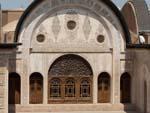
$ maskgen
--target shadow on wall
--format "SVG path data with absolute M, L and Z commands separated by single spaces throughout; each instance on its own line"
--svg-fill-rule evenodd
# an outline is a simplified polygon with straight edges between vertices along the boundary
M 17 63 L 16 65 L 17 62 L 16 57 L 16 53 L 17 49 L 13 49 L 15 50 L 12 50 L 12 54 L 10 55 L 9 62 L 8 73 L 9 71 L 8 80 L 8 113 L 16 113 L 16 104 L 20 104 L 21 100 L 20 101 L 21 89 L 21 78 L 19 74 L 17 72 L 16 67 Z
M 8 108 L 9 106 L 8 110 L 8 113 L 16 113 L 16 105 L 14 104 L 9 104 Z
M 132 103 L 134 103 L 133 100 L 134 96 L 133 98 L 133 85 L 135 82 L 133 74 L 133 67 L 132 69 L 133 62 L 134 58 L 133 60 L 133 55 L 132 51 L 129 51 L 125 53 L 125 59 L 121 63 L 125 62 L 124 67 L 121 68 L 124 68 L 124 72 L 122 74 L 121 72 L 120 79 L 120 103 L 122 103 L 124 108 L 124 111 L 127 113 L 131 113 L 136 112 L 136 106 Z

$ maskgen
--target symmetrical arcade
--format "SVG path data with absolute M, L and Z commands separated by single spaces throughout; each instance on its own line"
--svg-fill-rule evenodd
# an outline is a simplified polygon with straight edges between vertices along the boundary
M 48 73 L 48 78 L 47 85 L 48 83 L 47 91 L 48 95 L 47 102 L 48 104 L 69 103 L 84 103 L 84 104 L 93 102 L 93 73 L 92 68 L 88 62 L 83 58 L 77 55 L 69 54 L 60 57 L 54 61 L 54 62 L 51 66 Z M 31 75 L 29 79 L 30 86 L 29 90 L 30 94 L 30 104 L 42 104 L 43 102 L 43 77 L 40 73 L 36 72 L 32 74 Z M 110 98 L 111 92 L 111 80 L 112 82 L 110 75 L 106 72 L 102 72 L 99 76 L 97 80 L 98 88 L 98 99 L 97 97 L 98 103 L 110 103 L 111 97 Z M 20 89 L 21 80 L 19 75 L 16 73 L 10 73 L 9 76 L 9 104 L 18 104 L 21 102 L 20 98 L 21 94 Z M 125 73 L 121 76 L 120 81 L 120 101 L 123 103 L 130 103 L 131 101 L 131 78 L 129 74 Z

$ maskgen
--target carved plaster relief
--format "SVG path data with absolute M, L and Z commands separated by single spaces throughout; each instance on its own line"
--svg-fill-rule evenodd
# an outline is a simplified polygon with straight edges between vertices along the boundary
M 55 37 L 55 41 L 57 41 L 59 33 L 61 29 L 60 21 L 57 15 L 56 13 L 56 15 L 53 19 L 52 26 L 52 31 Z
M 41 7 L 33 11 L 31 15 L 28 18 L 26 23 L 29 23 L 37 17 L 44 12 L 46 12 L 48 9 L 51 10 L 55 8 L 59 8 L 59 7 L 64 5 L 64 9 L 67 4 L 67 6 L 70 5 L 75 5 L 73 6 L 77 5 L 75 6 L 79 5 L 82 6 L 87 7 L 92 10 L 92 11 L 96 13 L 100 16 L 102 15 L 109 20 L 112 24 L 118 28 L 119 25 L 118 24 L 116 20 L 113 19 L 115 19 L 114 16 L 110 10 L 106 7 L 105 6 L 102 2 L 101 4 L 100 1 L 96 0 L 81 0 L 83 1 L 79 0 L 45 0 L 41 6 Z
M 103 25 L 99 24 L 99 25 L 96 32 L 96 36 L 100 35 L 103 35 L 104 37 L 104 29 Z M 94 38 L 97 39 L 96 37 Z M 97 40 L 96 41 L 97 43 Z
M 86 7 L 81 7 L 81 5 L 78 6 L 74 5 L 78 3 L 76 3 L 71 5 L 71 8 L 70 6 L 67 1 L 67 3 L 56 5 L 59 5 L 53 9 L 52 8 L 48 9 L 43 14 L 38 16 L 37 20 L 30 26 L 32 32 L 32 27 L 35 28 L 32 36 L 33 38 L 31 45 L 32 46 L 32 50 L 45 51 L 50 51 L 48 52 L 55 51 L 84 51 L 100 51 L 104 50 L 107 51 L 108 49 L 112 47 L 110 42 L 111 36 L 108 35 L 112 35 L 111 29 L 115 29 L 114 28 L 101 14 L 101 17 L 94 12 L 92 7 L 91 6 L 92 10 L 87 9 Z M 39 32 L 43 32 L 45 31 L 48 33 L 44 35 L 46 40 L 39 43 L 37 43 L 37 37 Z M 43 2 L 39 8 L 43 6 L 47 1 Z M 68 7 L 65 6 L 67 5 Z M 33 11 L 31 14 L 32 15 Z M 87 48 L 89 49 L 84 49 Z
M 83 47 L 83 43 L 82 45 L 81 42 L 84 42 L 84 47 L 98 47 L 102 48 L 104 46 L 99 46 L 100 44 L 94 41 L 97 38 L 96 31 L 98 25 L 98 21 L 102 22 L 102 24 L 104 27 L 104 29 L 109 29 L 111 26 L 113 31 L 113 29 L 117 30 L 113 27 L 116 26 L 118 30 L 121 30 L 120 25 L 115 17 L 115 16 L 111 10 L 102 2 L 97 0 L 69 0 L 46 0 L 42 2 L 40 6 L 34 9 L 30 14 L 24 23 L 24 26 L 21 28 L 31 28 L 31 32 L 37 22 L 42 22 L 45 18 L 46 23 L 45 20 L 43 25 L 44 25 L 46 29 L 48 34 L 45 36 L 49 39 L 48 40 L 44 42 L 42 47 L 44 46 L 48 46 L 52 47 L 57 45 L 54 45 L 54 42 L 58 42 L 61 47 L 61 45 L 66 48 L 71 44 L 73 48 Z M 76 23 L 76 27 L 72 30 L 67 29 L 67 22 L 71 20 Z M 110 31 L 112 30 L 107 30 L 109 32 L 105 32 L 106 38 L 110 38 L 111 37 L 107 35 L 112 35 Z M 46 19 L 46 17 L 50 19 L 49 23 Z M 27 35 L 23 37 L 29 37 L 31 36 Z M 90 41 L 91 45 L 85 45 L 88 43 L 89 44 Z M 109 39 L 105 41 L 108 43 Z M 78 43 L 78 47 L 76 46 L 77 44 L 75 43 Z M 30 27 L 25 27 L 25 26 L 29 26 Z M 65 43 L 63 45 L 62 41 L 63 42 Z M 106 48 L 110 46 L 107 44 L 108 45 Z M 30 25 L 27 23 L 31 23 Z M 40 45 L 42 45 L 41 42 Z M 44 44 L 48 44 L 46 45 L 44 45 Z M 19 35 L 22 36 L 24 35 Z
M 79 25 L 79 16 L 76 10 L 74 9 L 68 9 L 65 15 L 65 30 L 68 35 L 67 34 L 67 39 L 69 39 L 69 41 L 73 41 L 77 36 L 77 33 Z M 72 30 L 67 27 L 67 23 L 70 21 L 72 21 L 76 24 L 74 29 L 72 29 Z
M 92 29 L 90 20 L 88 14 L 85 18 L 83 27 L 83 31 L 85 36 L 85 39 L 88 40 L 89 38 L 90 32 L 91 34 L 91 29 Z
M 102 19 L 97 19 L 97 16 L 93 15 L 85 10 L 81 9 L 72 8 L 66 9 L 65 9 L 60 11 L 54 12 L 50 12 L 46 15 L 42 19 L 39 23 L 40 23 L 35 29 L 34 39 L 32 43 L 32 48 L 35 48 L 39 50 L 40 51 L 66 51 L 70 50 L 71 51 L 83 51 L 84 48 L 91 48 L 92 51 L 101 51 L 102 49 L 106 49 L 110 47 L 110 44 L 108 34 L 112 34 L 104 30 L 108 28 L 104 20 Z M 48 33 L 45 35 L 46 39 L 47 40 L 41 43 L 37 43 L 37 41 L 35 41 L 37 38 L 39 32 L 43 32 L 45 31 Z M 69 24 L 71 21 L 71 25 L 68 26 L 68 22 Z M 86 51 L 89 51 L 91 49 L 86 49 Z M 97 37 L 101 37 L 101 35 L 103 39 Z M 99 38 L 100 40 L 100 41 L 98 40 Z M 57 16 L 56 14 L 57 12 Z M 44 25 L 44 29 L 43 27 Z M 71 48 L 70 46 L 71 44 Z
M 39 28 L 39 33 L 46 33 L 46 30 L 43 24 L 41 24 Z

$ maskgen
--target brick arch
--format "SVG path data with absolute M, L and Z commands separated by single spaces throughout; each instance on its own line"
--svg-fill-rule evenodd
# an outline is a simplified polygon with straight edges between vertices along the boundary
M 129 2 L 127 2 L 122 9 L 123 16 L 124 16 L 130 31 L 136 34 L 138 34 L 138 27 L 137 22 L 137 18 L 134 6 L 132 6 L 134 5 Z

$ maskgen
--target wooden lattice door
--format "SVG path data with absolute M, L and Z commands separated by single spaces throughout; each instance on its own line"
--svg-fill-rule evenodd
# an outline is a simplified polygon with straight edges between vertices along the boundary
M 41 104 L 43 101 L 43 80 L 42 76 L 38 76 L 38 74 L 36 74 L 32 76 L 31 74 L 30 81 L 30 104 Z
M 20 76 L 19 75 L 15 73 L 11 73 L 10 75 L 9 73 L 9 104 L 20 104 Z
M 121 85 L 120 86 L 121 90 L 120 94 L 121 93 L 120 97 L 121 99 L 121 103 L 130 103 L 131 101 L 131 78 L 129 74 L 127 73 L 126 73 L 122 75 L 121 80 Z
M 108 74 L 107 73 L 103 73 L 99 76 L 98 83 L 98 102 L 101 103 L 106 103 L 110 102 L 110 78 Z

